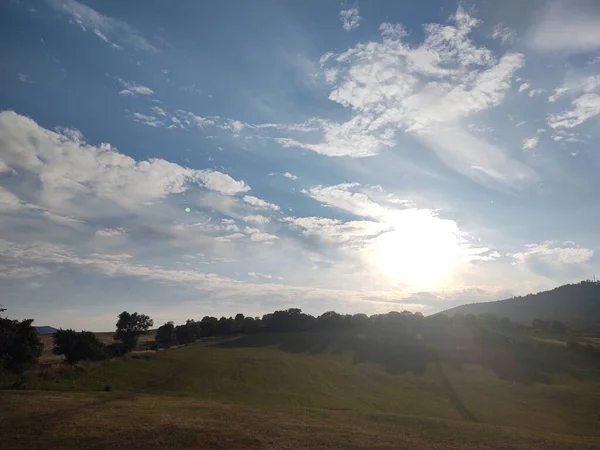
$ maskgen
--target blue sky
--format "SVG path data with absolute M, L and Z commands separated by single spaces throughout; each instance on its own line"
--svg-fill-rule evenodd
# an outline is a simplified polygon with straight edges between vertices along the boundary
M 329 310 L 372 313 L 406 309 L 427 314 L 466 302 L 493 300 L 591 277 L 599 272 L 600 183 L 598 147 L 600 128 L 600 6 L 594 1 L 419 2 L 261 1 L 204 2 L 24 0 L 0 4 L 0 299 L 12 317 L 34 317 L 37 324 L 100 330 L 111 329 L 120 310 L 138 310 L 160 322 L 243 313 L 255 315 L 295 305 L 314 315 Z

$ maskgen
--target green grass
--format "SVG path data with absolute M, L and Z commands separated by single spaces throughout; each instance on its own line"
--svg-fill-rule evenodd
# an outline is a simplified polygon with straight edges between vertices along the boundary
M 0 435 L 9 445 L 1 448 L 103 448 L 113 441 L 129 448 L 512 448 L 600 448 L 600 383 L 591 380 L 555 377 L 549 383 L 526 385 L 499 379 L 491 370 L 468 363 L 459 367 L 431 363 L 424 374 L 391 374 L 381 365 L 367 362 L 355 363 L 351 352 L 337 352 L 328 340 L 317 342 L 306 335 L 273 336 L 263 335 L 226 342 L 198 343 L 172 350 L 140 354 L 96 364 L 84 365 L 68 372 L 31 376 L 27 382 L 28 391 L 0 391 Z M 107 384 L 111 386 L 111 392 L 101 392 Z

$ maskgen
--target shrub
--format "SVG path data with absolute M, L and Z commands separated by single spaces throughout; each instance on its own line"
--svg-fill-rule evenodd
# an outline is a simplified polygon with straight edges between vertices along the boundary
M 83 360 L 95 361 L 105 359 L 108 355 L 105 345 L 98 340 L 94 333 L 87 331 L 78 332 L 71 329 L 64 330 L 59 328 L 53 335 L 53 340 L 54 344 L 53 353 L 57 355 L 64 355 L 66 360 L 71 365 Z
M 196 341 L 196 335 L 194 327 L 191 324 L 187 323 L 184 325 L 180 325 L 175 328 L 175 333 L 177 341 L 180 345 L 191 343 Z
M 130 350 L 130 348 L 125 344 L 119 342 L 115 342 L 106 346 L 107 355 L 110 357 L 121 357 L 127 354 Z
M 168 322 L 158 328 L 155 336 L 155 340 L 157 344 L 164 347 L 168 347 L 172 345 L 176 342 L 176 338 L 175 327 L 173 322 Z
M 33 319 L 30 319 L 21 321 L 4 318 L 0 318 L 0 371 L 7 371 L 21 374 L 28 369 L 34 367 L 42 353 L 43 349 L 43 345 L 40 340 L 37 332 L 32 325 Z

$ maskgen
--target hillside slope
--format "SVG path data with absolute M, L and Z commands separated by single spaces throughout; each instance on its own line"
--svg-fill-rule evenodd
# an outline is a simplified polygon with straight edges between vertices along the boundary
M 46 334 L 52 334 L 56 332 L 57 330 L 56 328 L 49 326 L 36 326 L 34 327 L 38 333 L 43 335 Z
M 289 449 L 305 448 L 468 449 L 591 449 L 600 447 L 600 391 L 596 378 L 551 377 L 546 383 L 528 384 L 498 378 L 494 371 L 479 364 L 429 361 L 425 367 L 386 365 L 337 345 L 338 335 L 323 333 L 266 333 L 219 340 L 205 341 L 166 351 L 141 353 L 99 363 L 68 367 L 51 367 L 26 379 L 28 391 L 0 391 L 0 411 L 11 411 L 8 415 L 0 413 L 0 433 L 5 448 L 129 448 L 133 449 L 174 448 Z
M 584 281 L 577 284 L 567 284 L 551 290 L 529 295 L 491 302 L 467 304 L 455 307 L 440 313 L 452 316 L 459 314 L 466 315 L 494 314 L 500 317 L 508 317 L 511 321 L 530 324 L 534 319 L 562 321 L 575 328 L 594 329 L 600 328 L 600 281 Z

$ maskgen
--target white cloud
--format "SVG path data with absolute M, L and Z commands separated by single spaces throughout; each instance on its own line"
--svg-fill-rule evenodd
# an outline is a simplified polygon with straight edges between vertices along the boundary
M 340 11 L 340 19 L 342 23 L 344 30 L 349 31 L 358 28 L 362 19 L 359 14 L 359 11 L 357 5 L 352 8 L 346 9 Z
M 165 110 L 157 106 L 154 106 L 151 108 L 154 113 L 159 115 L 166 116 L 168 115 Z
M 160 159 L 138 161 L 117 151 L 114 147 L 106 143 L 94 146 L 85 143 L 80 133 L 74 130 L 63 130 L 52 131 L 41 127 L 33 120 L 10 111 L 2 111 L 0 115 L 0 151 L 5 165 L 11 169 L 19 169 L 38 178 L 40 186 L 37 200 L 58 214 L 65 207 L 68 215 L 70 201 L 88 196 L 111 201 L 121 206 L 137 207 L 162 199 L 170 195 L 184 193 L 191 184 L 201 184 L 210 189 L 230 195 L 251 189 L 242 181 L 237 181 L 225 174 L 216 171 L 191 169 Z
M 217 171 L 207 170 L 201 170 L 196 173 L 197 179 L 201 181 L 206 188 L 220 193 L 226 195 L 234 195 L 240 193 L 249 191 L 250 187 L 242 180 L 236 180 L 226 174 Z
M 528 244 L 525 251 L 513 254 L 510 254 L 516 263 L 522 264 L 525 263 L 542 263 L 553 266 L 587 263 L 594 254 L 594 250 L 577 246 L 572 242 L 568 241 L 564 242 L 554 241 L 546 241 L 539 244 Z
M 269 209 L 275 210 L 276 211 L 281 210 L 279 206 L 256 197 L 248 195 L 243 196 L 243 201 L 249 204 L 258 208 Z
M 247 304 L 273 298 L 294 299 L 295 304 L 304 304 L 317 301 L 321 308 L 324 301 L 338 304 L 341 298 L 345 304 L 360 304 L 359 308 L 367 307 L 367 311 L 388 309 L 399 305 L 416 310 L 423 310 L 427 305 L 413 302 L 409 299 L 410 292 L 388 289 L 367 288 L 354 290 L 350 288 L 339 289 L 319 287 L 308 285 L 286 285 L 279 283 L 261 283 L 243 282 L 237 279 L 210 273 L 205 273 L 195 269 L 183 270 L 168 269 L 157 265 L 148 266 L 134 262 L 131 255 L 103 253 L 79 254 L 71 248 L 42 242 L 33 242 L 21 244 L 0 239 L 0 252 L 6 263 L 0 263 L 0 277 L 28 278 L 49 273 L 52 268 L 69 267 L 108 277 L 127 277 L 169 285 L 188 286 L 200 292 L 208 293 L 216 301 L 223 300 L 239 302 Z M 254 271 L 256 277 L 264 276 L 260 272 Z M 276 277 L 280 282 L 283 277 Z
M 282 174 L 284 175 L 283 176 L 294 181 L 295 181 L 299 178 L 297 176 L 290 173 L 291 172 L 286 172 Z
M 78 25 L 84 31 L 88 29 L 105 42 L 110 43 L 113 48 L 121 48 L 118 44 L 112 43 L 109 39 L 116 40 L 131 46 L 137 50 L 150 51 L 156 51 L 157 49 L 134 29 L 126 23 L 108 16 L 100 13 L 94 9 L 74 0 L 46 0 L 48 4 L 56 10 L 68 16 L 71 22 Z
M 283 220 L 301 231 L 304 236 L 315 238 L 325 243 L 343 244 L 350 243 L 353 245 L 360 245 L 377 236 L 383 232 L 389 229 L 389 226 L 375 222 L 369 221 L 352 221 L 344 222 L 340 220 L 320 217 L 286 217 Z
M 554 93 L 548 98 L 548 101 L 552 103 L 554 102 L 570 90 L 569 89 L 568 87 L 560 87 L 555 89 Z
M 280 238 L 278 236 L 262 232 L 257 232 L 259 233 L 252 233 L 250 236 L 250 240 L 254 242 L 261 242 L 265 243 L 275 241 L 273 240 L 277 240 Z
M 11 192 L 7 190 L 0 186 L 0 213 L 5 212 L 18 210 L 22 205 L 22 203 L 18 197 Z
M 552 129 L 561 128 L 573 128 L 581 124 L 585 121 L 600 114 L 600 95 L 589 93 L 581 96 L 572 101 L 573 109 L 557 114 L 553 114 L 548 117 L 548 124 Z
M 530 88 L 531 86 L 532 85 L 528 82 L 525 82 L 520 85 L 518 89 L 518 92 L 522 92 Z
M 542 14 L 528 31 L 525 40 L 528 45 L 535 50 L 542 52 L 553 52 L 580 53 L 592 51 L 600 48 L 600 34 L 598 30 L 600 26 L 600 11 L 590 3 L 587 5 L 582 2 L 576 2 L 564 1 L 548 2 L 544 4 L 545 9 Z
M 251 242 L 271 243 L 274 241 L 279 239 L 279 237 L 275 235 L 263 232 L 256 228 L 253 228 L 246 226 L 243 232 L 247 235 L 249 235 Z
M 236 233 L 229 234 L 225 236 L 220 236 L 216 238 L 217 241 L 222 242 L 230 242 L 233 240 L 243 239 L 247 235 L 239 232 L 234 232 Z
M 97 230 L 95 233 L 96 236 L 109 238 L 112 237 L 116 237 L 125 234 L 125 229 L 121 227 L 119 228 L 109 229 L 111 228 Z
M 265 224 L 270 222 L 270 218 L 265 216 L 259 215 L 251 215 L 243 217 L 244 222 L 251 222 L 261 224 Z
M 12 168 L 11 170 L 1 158 L 0 160 L 0 174 L 3 173 L 8 173 L 12 172 Z
M 134 120 L 139 123 L 156 128 L 161 126 L 164 124 L 161 120 L 154 116 L 146 115 L 138 112 L 134 112 L 133 115 Z
M 255 278 L 259 278 L 272 279 L 283 280 L 283 278 L 278 276 L 277 277 L 270 274 L 265 274 L 258 272 L 250 271 L 249 273 L 248 271 L 248 276 Z
M 457 126 L 451 127 L 441 127 L 434 133 L 428 133 L 420 135 L 420 139 L 436 152 L 439 158 L 455 170 L 482 184 L 493 187 L 497 184 L 502 185 L 507 185 L 511 188 L 515 188 L 526 182 L 537 179 L 536 173 L 526 165 L 517 160 L 512 158 L 500 147 L 477 137 Z
M 43 211 L 43 216 L 55 222 L 66 225 L 72 226 L 76 226 L 79 224 L 84 224 L 85 221 L 71 217 L 67 216 L 60 215 L 49 211 Z
M 494 28 L 490 36 L 495 39 L 499 39 L 503 44 L 514 44 L 517 40 L 517 33 L 515 30 L 505 26 L 501 22 L 494 27 Z
M 121 95 L 128 95 L 132 96 L 139 95 L 149 96 L 155 93 L 151 88 L 146 86 L 140 85 L 133 81 L 126 81 L 119 77 L 116 77 L 116 80 L 125 88 L 118 93 Z
M 399 203 L 391 202 L 384 192 L 374 189 L 369 189 L 374 196 L 379 195 L 380 199 L 376 200 L 366 195 L 360 185 L 354 183 L 324 187 L 319 185 L 308 190 L 307 195 L 327 206 L 336 208 L 370 220 L 357 220 L 343 221 L 338 219 L 321 217 L 287 217 L 282 220 L 289 223 L 292 229 L 299 230 L 304 237 L 318 239 L 321 243 L 335 244 L 347 260 L 358 258 L 357 263 L 365 273 L 372 273 L 381 281 L 400 283 L 421 288 L 439 287 L 454 275 L 469 268 L 472 263 L 490 261 L 497 258 L 496 254 L 488 248 L 474 245 L 467 239 L 468 235 L 460 230 L 455 221 L 440 218 L 434 210 L 416 208 L 412 203 L 403 202 Z
M 530 98 L 540 94 L 544 92 L 544 89 L 538 88 L 536 89 L 531 89 L 528 94 L 528 95 Z
M 522 148 L 523 150 L 527 150 L 535 148 L 538 145 L 539 139 L 538 137 L 532 137 L 524 140 L 523 140 L 521 149 Z
M 408 135 L 419 140 L 435 150 L 439 157 L 451 167 L 481 182 L 493 174 L 493 182 L 509 183 L 514 179 L 513 168 L 521 175 L 533 173 L 517 161 L 513 161 L 506 150 L 470 135 L 462 120 L 500 104 L 511 85 L 514 73 L 524 65 L 524 55 L 517 53 L 508 53 L 496 58 L 488 48 L 475 45 L 468 35 L 480 22 L 459 7 L 451 24 L 429 24 L 425 26 L 425 40 L 414 47 L 403 40 L 406 34 L 402 26 L 387 23 L 380 25 L 381 40 L 359 44 L 340 54 L 328 53 L 321 58 L 322 71 L 335 69 L 336 77 L 328 98 L 351 110 L 353 116 L 345 123 L 321 121 L 322 139 L 318 142 L 309 142 L 295 136 L 276 138 L 275 141 L 285 147 L 298 147 L 329 156 L 368 157 L 396 144 L 396 138 Z M 469 145 L 483 145 L 493 151 L 490 157 Z M 453 144 L 449 145 L 446 139 L 448 129 L 454 135 Z M 472 166 L 484 168 L 474 175 Z
M 320 185 L 312 187 L 306 193 L 315 200 L 322 203 L 327 206 L 334 207 L 344 210 L 363 217 L 382 217 L 385 213 L 385 209 L 378 204 L 372 201 L 366 194 L 358 192 L 353 192 L 349 189 L 360 186 L 356 183 L 348 183 L 330 186 L 322 186 Z

